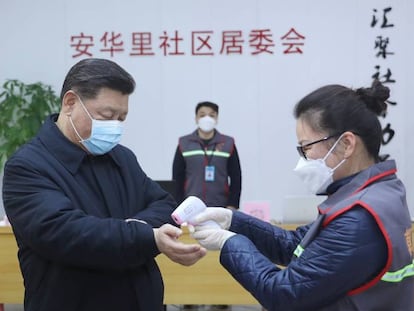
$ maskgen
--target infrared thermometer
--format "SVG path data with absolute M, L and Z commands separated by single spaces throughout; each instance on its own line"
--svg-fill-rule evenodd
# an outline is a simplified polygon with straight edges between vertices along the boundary
M 181 225 L 185 223 L 192 225 L 194 225 L 194 220 L 197 215 L 202 212 L 206 209 L 206 205 L 202 200 L 195 196 L 189 196 L 177 207 L 171 215 L 173 219 L 177 224 Z M 208 226 L 207 225 L 211 227 L 220 228 L 218 224 L 211 220 L 207 220 L 209 221 L 204 222 L 198 225 Z

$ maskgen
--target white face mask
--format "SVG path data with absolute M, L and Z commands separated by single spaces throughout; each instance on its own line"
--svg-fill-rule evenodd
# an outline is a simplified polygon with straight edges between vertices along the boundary
M 327 187 L 333 182 L 333 174 L 336 169 L 345 162 L 346 159 L 344 159 L 337 165 L 333 168 L 328 167 L 325 161 L 332 152 L 341 138 L 341 135 L 325 156 L 324 158 L 318 159 L 305 159 L 301 156 L 294 170 L 297 176 L 302 179 L 302 180 L 311 192 L 313 194 L 326 194 Z
M 216 124 L 216 119 L 213 118 L 209 116 L 204 116 L 198 120 L 198 126 L 201 130 L 205 132 L 209 132 L 213 130 L 215 128 Z

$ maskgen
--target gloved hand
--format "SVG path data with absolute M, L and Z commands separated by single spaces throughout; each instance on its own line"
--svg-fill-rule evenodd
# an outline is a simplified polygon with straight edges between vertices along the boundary
M 207 207 L 204 211 L 199 214 L 194 218 L 194 223 L 198 224 L 202 223 L 208 220 L 212 220 L 216 222 L 221 228 L 226 230 L 229 229 L 231 224 L 233 213 L 230 209 L 225 208 L 221 207 Z
M 227 239 L 235 235 L 235 233 L 227 230 L 214 228 L 206 226 L 196 226 L 195 231 L 191 234 L 193 238 L 197 240 L 199 244 L 209 250 L 220 250 L 223 246 Z

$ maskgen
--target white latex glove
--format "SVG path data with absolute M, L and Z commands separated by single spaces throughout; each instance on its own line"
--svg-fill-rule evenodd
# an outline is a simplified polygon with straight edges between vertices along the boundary
M 218 224 L 221 228 L 226 230 L 230 228 L 231 223 L 233 214 L 232 210 L 226 208 L 220 207 L 207 207 L 204 211 L 200 213 L 194 218 L 194 223 L 199 224 L 209 220 L 212 220 Z
M 227 230 L 201 226 L 196 226 L 195 231 L 191 234 L 193 238 L 197 240 L 199 244 L 209 250 L 220 250 L 223 246 L 227 239 L 235 235 L 235 233 Z

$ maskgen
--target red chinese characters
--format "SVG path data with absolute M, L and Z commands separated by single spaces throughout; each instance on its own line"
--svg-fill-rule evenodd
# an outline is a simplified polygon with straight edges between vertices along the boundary
M 285 35 L 281 37 L 283 41 L 282 45 L 287 47 L 286 48 L 283 52 L 284 54 L 288 54 L 297 53 L 302 54 L 303 52 L 301 48 L 304 44 L 305 37 L 297 32 L 294 28 L 291 28 Z
M 275 42 L 272 30 L 269 28 L 255 29 L 245 33 L 241 30 L 224 30 L 220 32 L 215 32 L 212 30 L 195 30 L 188 33 L 182 33 L 178 29 L 170 32 L 165 30 L 160 34 L 155 34 L 148 31 L 135 31 L 129 34 L 124 34 L 114 31 L 106 31 L 101 35 L 97 36 L 92 34 L 85 35 L 84 32 L 70 37 L 70 47 L 73 48 L 72 58 L 85 57 L 96 57 L 98 53 L 104 53 L 110 56 L 111 58 L 124 53 L 132 57 L 140 57 L 161 55 L 166 57 L 175 56 L 183 56 L 187 55 L 194 56 L 237 55 L 249 54 L 253 56 L 260 55 L 273 55 L 284 47 L 283 54 L 302 54 L 305 42 L 305 37 L 293 28 L 292 28 L 280 38 L 280 42 Z M 94 44 L 94 37 L 100 38 Z M 128 40 L 123 38 L 131 38 Z

